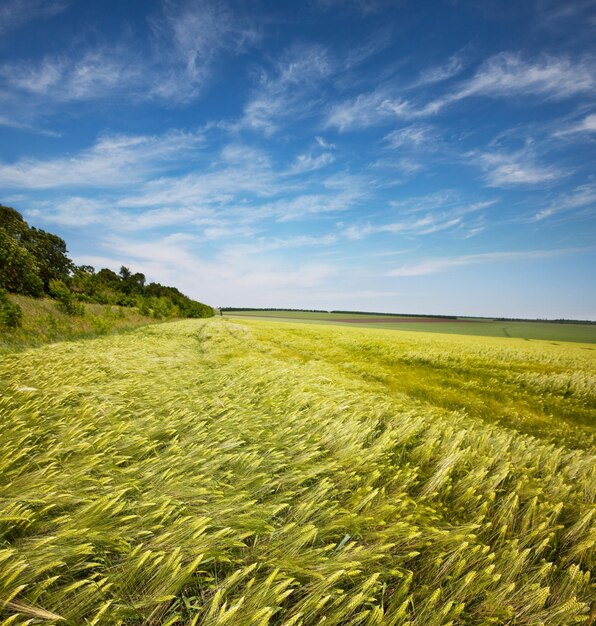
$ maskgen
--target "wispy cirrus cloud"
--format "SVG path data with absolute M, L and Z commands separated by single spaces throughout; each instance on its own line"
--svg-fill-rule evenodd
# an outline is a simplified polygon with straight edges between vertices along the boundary
M 472 97 L 503 98 L 520 98 L 537 95 L 547 100 L 560 100 L 580 95 L 588 95 L 596 91 L 596 61 L 591 57 L 573 59 L 569 57 L 546 55 L 530 61 L 524 59 L 519 53 L 503 52 L 492 56 L 482 63 L 471 78 L 457 82 L 448 93 L 434 98 L 407 99 L 395 93 L 395 89 L 386 86 L 334 105 L 327 116 L 326 125 L 344 131 L 365 128 L 395 119 L 416 119 L 435 115 L 447 106 Z
M 552 202 L 545 208 L 535 213 L 528 221 L 535 222 L 539 222 L 551 217 L 556 214 L 565 213 L 579 209 L 596 211 L 596 183 L 588 183 L 577 187 L 570 192 L 562 195 Z
M 554 182 L 569 175 L 570 172 L 554 165 L 544 165 L 536 161 L 536 157 L 530 148 L 509 152 L 503 151 L 473 151 L 467 155 L 471 162 L 480 166 L 485 173 L 486 184 L 490 187 L 505 187 L 534 185 Z
M 280 250 L 284 251 L 297 248 L 322 247 L 330 246 L 334 244 L 338 241 L 338 236 L 334 234 L 329 234 L 320 236 L 306 235 L 299 235 L 291 237 L 256 237 L 249 243 L 235 245 L 231 248 L 224 248 L 224 256 L 236 256 L 240 259 L 246 257 L 246 255 L 258 255 L 268 252 Z
M 186 133 L 172 130 L 161 135 L 149 136 L 111 135 L 101 137 L 90 147 L 72 155 L 48 159 L 20 159 L 13 163 L 0 164 L 0 185 L 8 189 L 23 189 L 34 196 L 27 203 L 27 215 L 44 222 L 70 226 L 97 224 L 118 224 L 123 230 L 138 231 L 174 227 L 184 223 L 203 240 L 254 236 L 256 224 L 306 220 L 351 209 L 368 194 L 366 177 L 324 172 L 323 168 L 331 164 L 334 158 L 331 152 L 299 154 L 290 169 L 275 163 L 264 149 L 237 142 L 227 143 L 214 155 L 207 132 Z M 52 201 L 36 201 L 34 195 L 50 188 L 54 196 Z M 206 151 L 211 157 L 207 160 L 202 159 Z
M 306 172 L 315 171 L 325 167 L 334 162 L 335 157 L 332 153 L 326 152 L 318 155 L 314 155 L 309 153 L 305 154 L 301 154 L 297 156 L 294 163 L 287 172 L 290 175 L 302 174 Z
M 27 23 L 37 19 L 46 19 L 57 15 L 65 10 L 70 3 L 70 0 L 6 0 L 0 7 L 0 36 L 18 29 Z
M 99 100 L 126 86 L 126 89 L 134 91 L 140 88 L 146 80 L 145 71 L 138 58 L 131 57 L 129 52 L 124 47 L 114 48 L 105 47 L 86 51 L 80 56 L 62 55 L 47 57 L 38 62 L 24 61 L 0 66 L 0 79 L 5 89 L 9 89 L 14 95 L 25 94 L 58 103 L 89 100 Z
M 414 147 L 428 146 L 437 139 L 437 130 L 432 125 L 414 124 L 393 131 L 385 136 L 384 139 L 391 148 L 401 148 L 405 146 Z
M 379 12 L 391 4 L 391 0 L 313 0 L 311 1 L 321 9 L 326 11 L 340 8 L 346 11 L 355 11 L 365 16 Z
M 587 251 L 587 249 L 569 248 L 565 249 L 537 250 L 493 252 L 427 259 L 413 264 L 403 265 L 394 269 L 387 273 L 388 276 L 397 277 L 414 277 L 441 273 L 453 268 L 482 264 L 540 260 L 550 258 Z
M 160 13 L 149 19 L 151 31 L 141 34 L 130 31 L 127 37 L 86 47 L 79 43 L 67 45 L 63 52 L 46 55 L 40 59 L 24 59 L 0 64 L 0 86 L 5 107 L 14 113 L 11 118 L 29 123 L 37 117 L 47 115 L 53 107 L 67 103 L 103 100 L 107 98 L 132 102 L 151 100 L 166 101 L 171 105 L 185 104 L 200 96 L 211 79 L 216 61 L 227 54 L 239 54 L 258 41 L 257 31 L 244 21 L 239 20 L 224 4 L 206 0 L 168 0 Z M 30 1 L 37 6 L 42 3 Z
M 147 210 L 162 207 L 194 207 L 198 206 L 223 207 L 238 207 L 239 212 L 244 206 L 248 212 L 255 198 L 264 199 L 272 197 L 280 193 L 282 188 L 282 177 L 274 168 L 268 155 L 261 150 L 244 145 L 235 143 L 226 145 L 213 160 L 210 167 L 198 168 L 173 175 L 164 175 L 152 178 L 137 188 L 122 196 L 118 203 L 121 207 Z
M 0 126 L 11 128 L 27 132 L 28 133 L 37 134 L 49 137 L 60 137 L 60 133 L 41 127 L 4 116 L 0 115 Z
M 358 240 L 371 235 L 380 233 L 399 234 L 414 236 L 423 235 L 427 235 L 449 229 L 462 223 L 462 216 L 450 217 L 446 218 L 432 215 L 428 215 L 417 219 L 381 224 L 375 224 L 367 223 L 363 225 L 352 225 L 345 229 L 344 234 L 349 240 Z
M 566 2 L 562 3 L 557 0 L 537 0 L 538 15 L 538 25 L 549 30 L 559 31 L 572 28 L 575 37 L 581 31 L 592 34 L 592 28 L 596 23 L 596 18 L 594 12 L 595 4 L 594 0 L 574 0 L 574 2 Z
M 137 183 L 158 172 L 167 172 L 169 165 L 178 163 L 197 149 L 203 141 L 202 135 L 177 131 L 172 131 L 156 136 L 142 136 L 120 135 L 102 137 L 90 148 L 82 151 L 75 155 L 46 159 L 22 159 L 11 164 L 0 164 L 0 185 L 10 189 L 45 189 L 84 186 L 91 187 L 107 188 Z
M 468 218 L 471 214 L 475 214 L 496 204 L 497 200 L 489 200 L 468 204 L 464 204 L 451 206 L 447 205 L 445 197 L 437 197 L 435 203 L 435 210 L 431 210 L 420 216 L 420 207 L 402 210 L 403 217 L 399 220 L 387 223 L 375 223 L 367 222 L 363 224 L 352 224 L 344 229 L 343 233 L 348 239 L 357 240 L 374 234 L 385 233 L 412 237 L 429 235 L 444 231 L 458 229 L 465 229 L 465 236 L 470 236 L 470 232 L 479 227 L 478 223 L 475 218 L 473 224 L 468 224 Z
M 581 94 L 592 93 L 596 88 L 596 64 L 593 58 L 585 57 L 575 60 L 568 57 L 546 55 L 532 61 L 524 60 L 520 54 L 504 52 L 493 56 L 483 63 L 472 78 L 460 84 L 453 94 L 446 98 L 446 102 L 454 101 L 473 96 L 501 97 L 539 95 L 547 99 L 562 99 Z
M 410 100 L 393 96 L 387 88 L 382 88 L 366 94 L 361 94 L 350 100 L 343 101 L 332 106 L 325 122 L 325 127 L 333 127 L 342 132 L 359 129 L 364 129 L 389 120 L 402 119 L 408 120 L 425 117 L 434 114 L 441 108 L 441 104 L 433 101 L 423 104 L 418 104 Z
M 335 71 L 335 66 L 328 52 L 324 47 L 316 45 L 296 45 L 288 50 L 280 61 L 269 71 L 261 70 L 255 90 L 245 107 L 243 116 L 237 127 L 260 131 L 270 135 L 276 131 L 284 120 L 300 118 L 312 111 L 317 102 L 322 102 L 319 90 L 321 83 Z
M 461 55 L 458 54 L 453 55 L 444 63 L 425 70 L 421 73 L 419 77 L 410 87 L 411 88 L 430 85 L 451 79 L 462 71 L 464 67 L 464 63 Z
M 590 114 L 582 119 L 573 123 L 567 125 L 554 132 L 554 137 L 561 137 L 583 135 L 588 135 L 596 132 L 596 114 Z
M 316 136 L 315 139 L 316 143 L 321 147 L 327 150 L 332 150 L 336 148 L 337 147 L 333 144 L 329 142 L 324 138 L 320 136 Z
M 214 62 L 225 52 L 237 54 L 256 44 L 260 37 L 258 30 L 245 21 L 237 19 L 226 3 L 209 0 L 168 0 L 164 3 L 163 14 L 150 19 L 154 35 L 154 58 L 152 59 L 153 71 L 158 70 L 157 80 L 151 80 L 152 85 L 146 87 L 148 95 L 176 102 L 188 102 L 198 96 L 206 82 L 211 78 Z

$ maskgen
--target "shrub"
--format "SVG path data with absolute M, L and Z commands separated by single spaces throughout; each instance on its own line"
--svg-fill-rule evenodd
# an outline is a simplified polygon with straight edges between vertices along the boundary
M 22 311 L 19 305 L 8 299 L 6 290 L 0 288 L 0 326 L 11 328 L 15 328 L 21 326 L 22 320 Z
M 110 331 L 112 325 L 109 318 L 92 315 L 90 318 L 91 325 L 96 333 L 101 335 L 106 334 Z
M 84 315 L 84 305 L 78 301 L 75 295 L 62 280 L 51 280 L 49 286 L 51 295 L 58 301 L 59 308 L 64 312 L 70 315 Z

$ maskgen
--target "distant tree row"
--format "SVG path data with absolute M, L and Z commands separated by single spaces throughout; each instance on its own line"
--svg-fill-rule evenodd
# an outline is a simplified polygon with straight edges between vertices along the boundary
M 189 298 L 175 288 L 153 283 L 146 284 L 145 274 L 133 273 L 123 265 L 118 273 L 106 268 L 97 271 L 90 265 L 76 266 L 68 256 L 65 242 L 60 237 L 28 225 L 19 212 L 12 208 L 0 204 L 0 288 L 9 292 L 36 297 L 47 296 L 57 299 L 67 312 L 74 314 L 82 312 L 82 301 L 133 307 L 137 307 L 142 314 L 157 318 L 174 317 L 211 317 L 214 313 L 212 307 Z
M 444 319 L 457 319 L 457 316 L 428 314 L 413 314 L 377 312 L 344 310 L 330 310 L 308 309 L 284 308 L 265 308 L 243 307 L 221 307 L 221 311 L 226 311 L 230 312 L 239 311 L 277 311 L 300 312 L 318 313 L 341 314 L 352 314 L 378 316 L 388 316 L 393 317 L 398 316 L 413 317 L 428 318 L 428 317 Z
M 579 320 L 563 318 L 552 319 L 542 318 L 510 318 L 500 317 L 498 318 L 494 318 L 494 321 L 507 321 L 536 322 L 540 322 L 562 324 L 596 325 L 596 321 L 592 320 Z
M 241 307 L 220 307 L 220 311 L 283 311 L 300 312 L 323 313 L 330 313 L 327 310 L 311 309 L 280 308 L 270 308 Z

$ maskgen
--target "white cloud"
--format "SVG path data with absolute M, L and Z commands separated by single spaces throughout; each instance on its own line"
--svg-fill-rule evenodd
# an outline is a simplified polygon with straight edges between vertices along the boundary
M 6 63 L 0 66 L 0 77 L 3 83 L 3 88 L 9 90 L 13 98 L 21 94 L 43 98 L 43 102 L 66 102 L 101 99 L 123 88 L 132 93 L 140 89 L 146 79 L 145 68 L 129 49 L 121 47 L 89 50 L 77 57 L 58 56 L 46 57 L 38 63 L 26 62 Z
M 294 46 L 287 52 L 271 73 L 262 72 L 252 97 L 244 108 L 244 115 L 238 126 L 270 134 L 278 130 L 280 121 L 290 118 L 302 117 L 310 111 L 321 98 L 318 89 L 322 81 L 335 70 L 327 52 L 323 47 L 314 45 L 308 46 Z
M 50 137 L 60 137 L 60 133 L 50 130 L 38 127 L 28 123 L 0 115 L 0 126 L 3 126 L 20 130 L 35 134 L 38 134 Z
M 338 7 L 347 10 L 354 10 L 365 16 L 376 13 L 391 5 L 391 0 L 314 0 L 319 7 L 324 10 L 337 10 Z
M 207 150 L 203 134 L 171 131 L 159 136 L 107 136 L 100 139 L 93 146 L 70 157 L 42 160 L 20 160 L 12 164 L 0 165 L 0 185 L 9 189 L 76 189 L 77 193 L 42 201 L 29 200 L 24 204 L 27 214 L 44 222 L 69 226 L 118 224 L 119 230 L 132 232 L 184 225 L 202 241 L 255 236 L 255 224 L 263 222 L 281 222 L 305 220 L 350 209 L 366 195 L 367 178 L 345 174 L 322 176 L 316 172 L 335 158 L 329 152 L 318 156 L 306 155 L 298 159 L 291 170 L 275 168 L 266 151 L 239 143 L 227 144 L 203 166 L 203 152 Z M 312 174 L 304 178 L 296 175 L 307 172 Z
M 547 166 L 536 163 L 534 154 L 528 147 L 518 151 L 510 152 L 473 152 L 468 155 L 474 164 L 478 164 L 485 172 L 488 187 L 506 187 L 526 185 L 533 185 L 553 182 L 569 174 L 554 166 Z
M 150 20 L 155 34 L 156 57 L 153 61 L 154 66 L 161 69 L 148 89 L 149 95 L 172 101 L 186 102 L 195 98 L 211 76 L 214 62 L 223 52 L 239 53 L 257 42 L 259 38 L 257 31 L 237 19 L 224 3 L 205 0 L 165 0 L 163 15 Z
M 280 222 L 296 221 L 332 213 L 346 211 L 365 197 L 366 193 L 361 187 L 358 181 L 352 183 L 347 179 L 347 184 L 345 188 L 324 190 L 320 193 L 304 193 L 280 199 L 270 203 L 266 203 L 248 207 L 244 210 L 239 208 L 235 211 L 243 220 L 254 221 L 270 218 Z
M 445 98 L 447 102 L 473 96 L 507 97 L 512 96 L 539 95 L 547 99 L 563 99 L 582 93 L 590 93 L 596 89 L 596 67 L 592 59 L 586 58 L 575 61 L 565 57 L 544 56 L 532 62 L 524 61 L 519 54 L 504 52 L 487 59 L 471 79 L 462 83 L 452 96 Z
M 577 38 L 587 31 L 589 37 L 593 35 L 592 29 L 596 22 L 596 18 L 594 14 L 594 0 L 575 0 L 572 2 L 561 2 L 558 0 L 538 0 L 537 6 L 538 10 L 539 25 L 550 30 L 558 31 L 573 28 L 573 35 Z
M 461 224 L 463 218 L 460 216 L 449 217 L 441 216 L 428 215 L 414 220 L 409 220 L 383 224 L 352 225 L 345 229 L 344 234 L 348 239 L 355 240 L 361 239 L 372 234 L 385 233 L 411 235 L 426 235 L 449 229 Z
M 570 193 L 563 195 L 543 209 L 537 212 L 530 220 L 535 222 L 544 220 L 558 213 L 571 211 L 575 209 L 583 209 L 596 208 L 596 183 L 589 183 L 576 188 Z
M 412 119 L 429 116 L 436 112 L 440 107 L 434 102 L 423 105 L 419 105 L 398 97 L 393 97 L 383 88 L 334 105 L 326 118 L 325 127 L 336 127 L 340 132 L 357 129 L 363 129 L 391 119 Z
M 316 135 L 315 140 L 318 145 L 327 150 L 331 150 L 336 148 L 337 147 L 333 144 L 329 142 L 322 137 Z
M 424 71 L 411 87 L 419 87 L 425 85 L 433 84 L 447 80 L 453 77 L 462 71 L 464 66 L 461 56 L 458 53 L 450 57 L 445 63 L 434 67 Z
M 425 165 L 421 161 L 406 157 L 395 159 L 382 159 L 375 162 L 373 166 L 382 168 L 395 170 L 405 175 L 411 175 L 425 169 Z M 396 181 L 395 179 L 391 179 L 390 184 L 392 186 L 401 181 Z
M 449 104 L 473 97 L 510 98 L 516 97 L 539 96 L 546 100 L 560 100 L 583 94 L 593 93 L 596 89 L 596 64 L 592 58 L 586 57 L 574 60 L 568 57 L 560 57 L 545 55 L 532 61 L 524 60 L 519 53 L 503 52 L 489 58 L 481 65 L 472 78 L 461 82 L 448 94 L 427 105 L 429 110 L 435 113 Z
M 69 0 L 5 0 L 0 7 L 0 35 L 4 35 L 10 31 L 14 31 L 32 20 L 49 18 L 64 11 L 70 3 Z
M 108 218 L 110 212 L 109 208 L 102 202 L 98 200 L 76 196 L 61 200 L 56 206 L 46 201 L 33 204 L 33 208 L 25 211 L 25 216 L 29 219 L 47 221 L 64 226 L 82 227 L 100 223 Z
M 118 98 L 134 102 L 149 99 L 165 100 L 169 103 L 187 103 L 201 95 L 207 82 L 211 79 L 214 62 L 227 53 L 238 54 L 259 39 L 254 30 L 239 21 L 222 4 L 206 0 L 190 0 L 178 2 L 167 0 L 162 13 L 149 20 L 152 28 L 149 44 L 133 34 L 119 41 L 104 42 L 92 48 L 70 50 L 66 53 L 50 55 L 38 60 L 19 61 L 0 65 L 0 87 L 4 90 L 3 98 L 22 119 L 27 114 L 30 119 L 48 114 L 49 106 L 70 102 L 93 101 L 108 98 Z M 25 0 L 26 4 L 42 5 L 34 0 Z
M 309 247 L 330 246 L 334 244 L 338 241 L 337 235 L 329 234 L 320 236 L 304 235 L 299 235 L 284 238 L 276 237 L 267 238 L 263 237 L 254 238 L 250 243 L 242 243 L 232 246 L 228 246 L 222 251 L 222 255 L 228 258 L 234 257 L 240 261 L 248 255 L 259 255 L 268 252 L 280 250 L 284 251 L 293 249 Z
M 287 263 L 280 259 L 273 270 L 270 261 L 260 259 L 258 255 L 247 256 L 242 246 L 236 250 L 229 248 L 218 255 L 210 258 L 197 252 L 196 242 L 185 233 L 176 233 L 166 237 L 139 240 L 119 237 L 112 237 L 105 240 L 104 247 L 110 254 L 89 256 L 81 255 L 75 258 L 75 262 L 115 268 L 125 265 L 136 271 L 143 271 L 149 280 L 175 285 L 185 294 L 216 305 L 236 305 L 240 303 L 246 306 L 262 299 L 265 292 L 273 304 L 293 296 L 298 301 L 312 290 L 326 285 L 337 273 L 337 268 L 329 264 L 313 263 Z
M 428 125 L 414 124 L 393 131 L 383 138 L 388 143 L 390 148 L 400 148 L 405 146 L 414 147 L 419 147 L 423 145 L 427 145 L 437 139 L 434 127 Z
M 570 135 L 594 133 L 596 130 L 596 114 L 590 114 L 583 119 L 573 124 L 567 126 L 555 132 L 553 136 L 560 137 Z
M 579 249 L 557 249 L 553 250 L 540 250 L 518 251 L 496 252 L 429 259 L 413 264 L 401 266 L 391 271 L 386 275 L 397 277 L 409 277 L 436 274 L 452 268 L 487 263 L 495 263 L 538 260 L 582 251 Z
M 334 162 L 335 158 L 333 154 L 329 153 L 325 153 L 315 156 L 311 154 L 302 154 L 297 156 L 294 163 L 288 171 L 288 175 L 295 175 L 317 170 L 321 169 Z
M 400 200 L 393 200 L 389 203 L 392 208 L 409 213 L 415 212 L 435 210 L 446 205 L 457 204 L 459 200 L 457 192 L 451 189 L 447 189 L 420 196 L 415 196 Z
M 447 189 L 422 196 L 412 197 L 402 200 L 394 200 L 389 203 L 391 207 L 402 214 L 407 215 L 417 214 L 421 212 L 437 212 L 445 214 L 451 214 L 464 215 L 477 212 L 489 207 L 497 203 L 497 199 L 485 200 L 471 203 L 463 201 L 461 194 L 451 189 Z
M 366 128 L 395 119 L 414 119 L 428 117 L 436 114 L 448 105 L 472 97 L 509 98 L 513 97 L 538 96 L 548 100 L 564 99 L 583 94 L 593 93 L 596 89 L 596 63 L 589 57 L 573 60 L 567 57 L 544 56 L 532 61 L 526 61 L 517 53 L 503 52 L 489 58 L 481 65 L 472 78 L 457 83 L 450 93 L 426 102 L 417 102 L 397 96 L 394 89 L 384 87 L 336 104 L 331 109 L 326 120 L 326 127 L 334 127 L 341 131 Z M 439 72 L 434 78 L 440 78 Z
M 26 218 L 49 223 L 72 227 L 81 227 L 93 225 L 108 227 L 113 224 L 121 231 L 139 231 L 173 227 L 184 225 L 203 232 L 203 239 L 213 239 L 216 232 L 231 232 L 231 228 L 226 220 L 216 216 L 211 209 L 200 205 L 180 207 L 165 206 L 155 209 L 134 212 L 121 207 L 121 202 L 111 197 L 105 197 L 100 199 L 81 196 L 72 196 L 51 201 L 27 202 L 29 208 L 25 211 Z
M 384 94 L 377 92 L 373 92 L 368 94 L 361 94 L 351 101 L 347 101 L 334 105 L 331 109 L 326 121 L 326 127 L 335 127 L 341 132 L 354 129 L 365 128 L 376 124 L 387 116 L 381 110 L 382 103 L 385 99 Z
M 201 206 L 238 214 L 245 210 L 250 212 L 254 200 L 272 197 L 282 192 L 282 181 L 280 176 L 273 168 L 267 155 L 259 150 L 239 144 L 224 146 L 218 158 L 213 159 L 211 166 L 188 173 L 153 178 L 138 188 L 136 192 L 132 191 L 122 196 L 118 202 L 120 207 L 141 209 L 167 207 L 194 207 Z M 291 185 L 286 185 L 288 193 L 294 190 Z
M 497 200 L 484 201 L 466 205 L 445 207 L 445 199 L 439 198 L 439 210 L 435 212 L 430 212 L 419 218 L 420 207 L 409 211 L 405 209 L 404 214 L 415 216 L 390 223 L 379 223 L 353 224 L 344 229 L 343 235 L 352 240 L 358 240 L 371 235 L 380 233 L 399 234 L 409 236 L 424 236 L 447 230 L 460 229 L 467 226 L 466 215 L 478 212 L 495 204 Z M 478 228 L 475 223 L 473 228 Z M 466 237 L 470 230 L 468 229 Z
M 43 160 L 22 159 L 12 164 L 0 164 L 0 185 L 10 188 L 43 189 L 78 186 L 107 188 L 138 183 L 157 171 L 167 171 L 169 164 L 178 163 L 189 156 L 202 142 L 202 136 L 198 134 L 171 131 L 159 136 L 132 136 L 126 135 L 106 136 L 99 139 L 94 146 L 71 157 L 61 157 Z

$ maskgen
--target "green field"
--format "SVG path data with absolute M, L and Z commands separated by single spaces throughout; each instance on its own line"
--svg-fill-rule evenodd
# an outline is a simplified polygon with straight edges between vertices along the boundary
M 349 327 L 222 318 L 147 326 L 124 334 L 77 342 L 62 342 L 0 357 L 0 624 L 266 626 L 365 625 L 426 626 L 561 626 L 594 624 L 596 516 L 596 352 L 591 345 Z
M 336 313 L 270 310 L 256 311 L 224 311 L 224 317 L 275 319 L 281 321 L 338 324 L 362 327 L 412 331 L 417 331 L 480 336 L 507 337 L 531 340 L 539 340 L 596 343 L 596 324 L 576 324 L 533 321 L 501 321 L 490 319 L 475 318 L 439 319 L 439 321 L 431 322 L 399 315 L 395 316 L 351 313 Z M 406 318 L 413 321 L 403 321 Z

